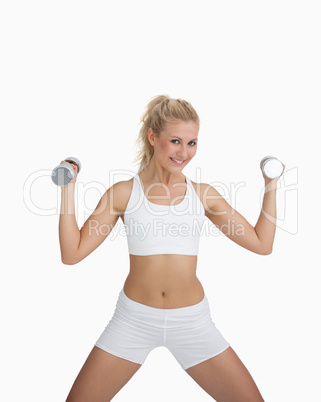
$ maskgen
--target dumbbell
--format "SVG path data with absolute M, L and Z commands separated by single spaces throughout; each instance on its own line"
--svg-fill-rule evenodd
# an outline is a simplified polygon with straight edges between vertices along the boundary
M 61 164 L 54 168 L 52 172 L 51 176 L 53 183 L 57 185 L 58 186 L 63 187 L 67 185 L 72 181 L 75 176 L 75 173 L 73 168 L 66 163 L 61 163 Z M 77 166 L 78 170 L 77 174 L 80 172 L 81 168 L 81 164 L 79 160 L 74 157 L 70 157 L 63 160 Z
M 284 169 L 284 167 L 281 161 L 275 157 L 271 156 L 266 156 L 261 160 L 260 165 L 260 167 L 263 172 L 265 176 L 271 179 L 276 179 L 280 177 L 283 173 Z

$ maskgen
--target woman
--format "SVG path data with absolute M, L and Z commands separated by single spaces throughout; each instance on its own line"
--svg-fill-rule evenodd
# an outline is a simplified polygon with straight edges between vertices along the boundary
M 137 158 L 140 162 L 139 171 L 131 180 L 119 182 L 110 187 L 101 198 L 95 210 L 79 231 L 74 214 L 74 187 L 77 175 L 69 185 L 62 188 L 61 209 L 59 228 L 62 263 L 67 264 L 76 264 L 96 249 L 110 233 L 120 217 L 126 227 L 130 260 L 130 272 L 119 295 L 114 315 L 94 346 L 72 386 L 66 402 L 109 402 L 138 370 L 154 347 L 167 346 L 181 366 L 208 394 L 220 402 L 264 401 L 252 377 L 235 352 L 216 327 L 211 318 L 208 301 L 201 284 L 196 275 L 198 247 L 201 227 L 206 217 L 235 243 L 255 253 L 266 255 L 272 252 L 275 230 L 276 205 L 276 180 L 271 180 L 264 176 L 266 187 L 261 214 L 255 227 L 229 205 L 215 188 L 205 183 L 194 183 L 181 172 L 196 154 L 200 121 L 197 113 L 189 102 L 161 95 L 151 99 L 142 118 L 142 125 L 138 140 L 142 145 Z M 231 222 L 243 230 L 228 230 Z

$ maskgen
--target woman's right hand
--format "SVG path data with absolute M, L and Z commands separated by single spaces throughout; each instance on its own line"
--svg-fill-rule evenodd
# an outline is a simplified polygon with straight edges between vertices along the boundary
M 78 170 L 78 166 L 76 164 L 65 161 L 61 161 L 60 163 L 62 164 L 63 163 L 69 164 L 73 169 L 75 173 L 75 175 L 72 181 L 66 186 L 64 187 L 68 187 L 72 182 L 74 185 L 77 179 Z M 63 186 L 62 189 L 64 188 Z

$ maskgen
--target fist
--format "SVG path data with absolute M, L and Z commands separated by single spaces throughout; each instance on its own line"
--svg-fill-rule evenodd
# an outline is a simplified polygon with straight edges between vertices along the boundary
M 69 184 L 71 183 L 75 183 L 77 178 L 78 170 L 78 166 L 76 164 L 66 161 L 62 161 L 59 163 L 63 164 L 64 163 L 69 165 L 74 171 L 75 175 L 71 182 Z

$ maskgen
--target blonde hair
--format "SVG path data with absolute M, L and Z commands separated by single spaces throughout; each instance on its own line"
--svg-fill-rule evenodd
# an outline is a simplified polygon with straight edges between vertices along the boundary
M 134 162 L 138 161 L 139 165 L 138 174 L 147 167 L 154 152 L 154 147 L 150 144 L 147 134 L 150 127 L 152 129 L 158 139 L 162 130 L 164 130 L 167 123 L 181 121 L 187 122 L 192 121 L 196 124 L 199 129 L 200 125 L 200 119 L 197 113 L 191 104 L 185 100 L 172 98 L 167 95 L 159 95 L 152 98 L 148 103 L 145 111 L 141 117 L 139 124 L 142 123 L 136 143 L 139 148 Z

